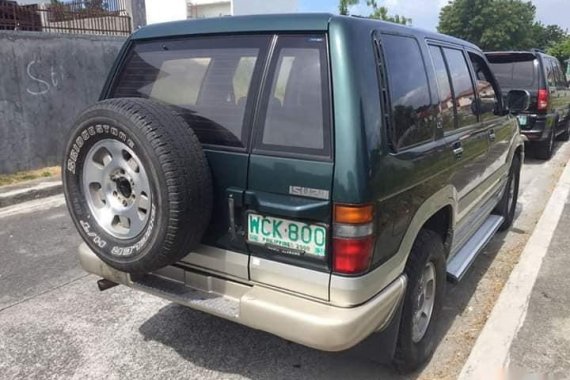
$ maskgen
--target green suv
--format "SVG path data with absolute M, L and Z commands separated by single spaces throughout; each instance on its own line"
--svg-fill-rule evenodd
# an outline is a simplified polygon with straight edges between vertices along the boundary
M 570 91 L 560 63 L 556 58 L 535 50 L 533 51 L 517 51 L 487 52 L 486 56 L 497 79 L 505 95 L 512 89 L 522 89 L 529 92 L 531 99 L 529 108 L 518 116 L 521 132 L 535 149 L 538 158 L 547 160 L 552 157 L 556 138 L 567 142 L 570 138 Z
M 514 217 L 524 146 L 513 113 L 528 108 L 528 92 L 514 90 L 508 94 L 509 113 L 483 53 L 475 46 L 457 39 L 384 22 L 325 14 L 297 14 L 222 18 L 151 25 L 131 35 L 117 59 L 98 103 L 82 113 L 70 135 L 64 158 L 64 187 L 69 210 L 85 242 L 78 251 L 83 269 L 102 277 L 101 288 L 121 284 L 318 349 L 334 352 L 368 344 L 368 354 L 385 351 L 401 371 L 414 370 L 428 359 L 435 349 L 435 330 L 441 310 L 447 277 L 457 282 L 496 231 L 510 227 Z

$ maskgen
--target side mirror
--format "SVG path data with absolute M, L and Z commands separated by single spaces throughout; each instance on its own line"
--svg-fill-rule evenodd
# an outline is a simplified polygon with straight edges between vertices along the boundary
M 531 97 L 529 92 L 525 90 L 512 90 L 507 93 L 506 103 L 508 111 L 512 114 L 517 114 L 525 111 L 529 109 L 530 103 L 530 99 Z

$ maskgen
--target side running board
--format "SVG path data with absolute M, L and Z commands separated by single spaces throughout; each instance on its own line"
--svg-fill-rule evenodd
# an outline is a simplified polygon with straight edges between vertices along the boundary
M 479 229 L 451 259 L 447 262 L 447 270 L 448 278 L 453 282 L 459 282 L 474 261 L 477 256 L 483 249 L 491 239 L 504 221 L 503 217 L 495 215 L 490 215 L 481 226 Z

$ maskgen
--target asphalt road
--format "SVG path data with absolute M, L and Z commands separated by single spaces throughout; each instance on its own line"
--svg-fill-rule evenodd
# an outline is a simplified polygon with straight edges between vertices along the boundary
M 80 241 L 59 195 L 48 199 L 21 205 L 17 208 L 0 210 L 0 377 L 4 379 L 21 378 L 110 378 L 191 378 L 208 379 L 225 378 L 279 379 L 292 378 L 339 379 L 388 379 L 399 377 L 391 369 L 372 362 L 353 352 L 325 353 L 294 344 L 268 334 L 176 305 L 122 286 L 103 292 L 96 290 L 96 277 L 86 274 L 80 269 L 75 253 Z M 497 273 L 506 278 L 510 269 L 493 270 L 495 259 L 530 232 L 540 209 L 540 200 L 534 199 L 538 194 L 546 200 L 559 172 L 561 162 L 568 162 L 570 148 L 568 144 L 557 151 L 557 158 L 550 163 L 527 160 L 523 171 L 518 219 L 511 233 L 498 235 L 463 282 L 455 286 L 449 286 L 439 347 L 433 360 L 422 372 L 412 377 L 440 377 L 456 373 L 462 368 L 451 359 L 470 347 L 459 344 L 465 339 L 458 332 L 471 331 L 474 317 L 473 302 L 492 297 L 487 294 Z

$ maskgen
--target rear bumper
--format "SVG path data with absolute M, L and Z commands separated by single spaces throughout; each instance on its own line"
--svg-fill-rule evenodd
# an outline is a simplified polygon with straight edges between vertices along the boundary
M 79 249 L 79 259 L 84 270 L 111 281 L 144 291 L 186 306 L 231 320 L 250 327 L 268 332 L 294 342 L 310 347 L 326 351 L 340 351 L 353 347 L 373 333 L 381 331 L 386 328 L 397 311 L 405 292 L 407 281 L 406 275 L 402 275 L 370 300 L 359 306 L 347 308 L 334 306 L 253 283 L 244 284 L 175 266 L 169 267 L 152 274 L 136 277 L 113 269 L 98 258 L 86 245 L 82 244 Z
M 549 115 L 527 115 L 528 119 L 528 126 L 525 128 L 521 127 L 520 131 L 522 135 L 526 137 L 527 141 L 531 142 L 536 141 L 544 141 L 548 139 L 550 131 L 552 127 L 549 123 L 550 118 Z

